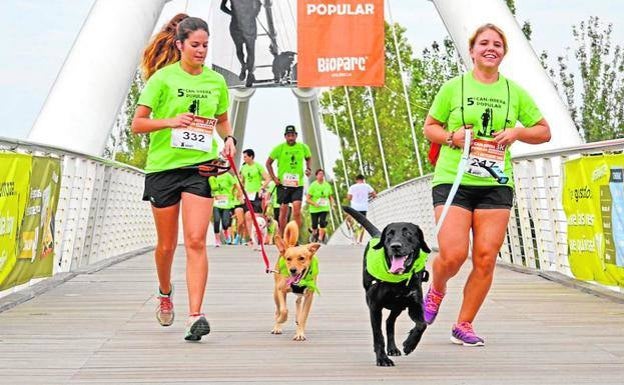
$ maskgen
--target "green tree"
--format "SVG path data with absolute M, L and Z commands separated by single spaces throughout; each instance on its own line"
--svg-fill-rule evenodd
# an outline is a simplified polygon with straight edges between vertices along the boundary
M 515 0 L 505 0 L 507 5 L 514 16 L 516 13 Z
M 142 134 L 133 134 L 131 130 L 131 125 L 141 91 L 144 85 L 140 72 L 137 70 L 134 77 L 125 100 L 117 117 L 114 130 L 105 153 L 105 157 L 113 157 L 117 161 L 124 163 L 143 169 L 146 163 L 148 147 L 149 147 L 149 136 Z
M 611 42 L 612 24 L 603 25 L 597 17 L 592 17 L 571 28 L 576 45 L 573 54 L 577 62 L 572 62 L 568 54 L 557 57 L 555 68 L 549 67 L 547 53 L 542 54 L 542 61 L 551 77 L 556 81 L 557 87 L 567 106 L 580 134 L 588 142 L 620 138 L 624 137 L 624 85 L 624 53 L 620 45 L 615 45 Z M 576 68 L 581 79 L 575 77 Z
M 525 20 L 522 24 L 521 30 L 522 30 L 527 40 L 530 40 L 532 35 L 532 28 L 530 22 L 526 21 Z M 507 5 L 511 12 L 515 17 L 516 14 L 516 9 L 515 0 L 505 0 Z

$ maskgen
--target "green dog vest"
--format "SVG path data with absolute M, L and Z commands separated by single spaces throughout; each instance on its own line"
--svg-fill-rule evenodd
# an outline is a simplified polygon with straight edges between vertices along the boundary
M 419 256 L 415 261 L 410 270 L 401 274 L 393 274 L 387 271 L 389 268 L 385 256 L 385 250 L 383 247 L 379 249 L 374 249 L 374 246 L 379 245 L 380 239 L 378 238 L 373 238 L 369 241 L 368 250 L 366 256 L 366 266 L 367 272 L 380 281 L 395 283 L 406 281 L 406 285 L 408 284 L 413 274 L 424 270 L 426 262 L 429 254 L 421 250 Z
M 315 280 L 317 276 L 319 271 L 318 264 L 318 260 L 316 256 L 313 256 L 308 270 L 304 277 L 302 277 L 298 284 L 295 286 L 304 287 L 316 293 L 320 293 L 316 285 Z M 279 265 L 279 271 L 281 275 L 286 277 L 290 276 L 290 272 L 288 270 L 285 259 L 281 255 L 278 261 Z

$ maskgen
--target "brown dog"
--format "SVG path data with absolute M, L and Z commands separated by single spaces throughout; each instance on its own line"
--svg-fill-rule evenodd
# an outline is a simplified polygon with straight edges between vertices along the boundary
M 287 292 L 293 292 L 297 294 L 296 305 L 296 332 L 292 340 L 301 341 L 306 340 L 305 333 L 306 322 L 311 308 L 314 292 L 317 291 L 316 282 L 318 271 L 318 261 L 314 254 L 322 246 L 318 243 L 296 246 L 299 235 L 297 223 L 291 220 L 286 226 L 283 240 L 279 235 L 275 235 L 275 243 L 279 251 L 280 256 L 275 266 L 275 274 L 274 299 L 276 304 L 275 323 L 271 334 L 282 334 L 282 325 L 287 320 L 288 312 L 286 301 Z

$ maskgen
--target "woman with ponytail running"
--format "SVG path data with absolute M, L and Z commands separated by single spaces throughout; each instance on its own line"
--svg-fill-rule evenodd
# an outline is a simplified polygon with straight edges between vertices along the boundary
M 200 174 L 192 167 L 218 159 L 216 134 L 224 138 L 224 155 L 234 156 L 236 140 L 231 136 L 232 131 L 227 112 L 229 98 L 226 83 L 222 76 L 204 65 L 208 48 L 209 33 L 207 24 L 204 20 L 179 13 L 154 37 L 145 50 L 141 65 L 146 84 L 140 96 L 132 124 L 132 132 L 139 134 L 150 134 L 150 143 L 147 157 L 145 187 L 143 199 L 151 203 L 157 234 L 155 259 L 159 284 L 157 298 L 156 318 L 162 326 L 170 326 L 174 321 L 173 288 L 171 281 L 171 271 L 174 254 L 178 240 L 178 223 L 181 211 L 186 260 L 186 279 L 189 303 L 189 315 L 184 339 L 191 341 L 197 341 L 210 332 L 210 326 L 202 310 L 202 305 L 208 274 L 208 261 L 205 241 L 213 207 L 213 200 L 208 179 Z

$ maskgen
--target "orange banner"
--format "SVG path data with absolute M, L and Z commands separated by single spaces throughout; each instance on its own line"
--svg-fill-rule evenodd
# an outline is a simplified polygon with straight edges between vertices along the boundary
M 298 59 L 298 87 L 339 86 L 382 86 L 384 82 L 384 0 L 298 0 Z

